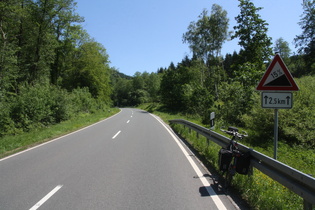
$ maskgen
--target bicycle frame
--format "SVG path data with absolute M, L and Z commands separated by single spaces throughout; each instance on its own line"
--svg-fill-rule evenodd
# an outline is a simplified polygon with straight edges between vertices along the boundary
M 232 156 L 231 161 L 228 166 L 226 171 L 223 172 L 223 174 L 226 173 L 225 176 L 225 187 L 226 189 L 229 187 L 233 177 L 236 174 L 237 170 L 237 162 L 239 158 L 240 158 L 242 154 L 238 149 L 238 144 L 236 140 L 237 139 L 241 139 L 246 136 L 248 135 L 246 133 L 246 135 L 238 133 L 238 129 L 230 126 L 228 131 L 222 130 L 220 130 L 232 136 L 230 143 L 226 149 L 230 151 Z

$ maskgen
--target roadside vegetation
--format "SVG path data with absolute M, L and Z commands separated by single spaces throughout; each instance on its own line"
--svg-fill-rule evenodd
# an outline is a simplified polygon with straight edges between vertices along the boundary
M 118 111 L 110 108 L 112 104 L 111 96 L 112 90 L 110 82 L 114 70 L 109 66 L 109 57 L 104 46 L 92 39 L 80 24 L 85 20 L 75 12 L 76 4 L 73 0 L 5 0 L 0 2 L 0 156 L 21 150 L 37 143 L 74 130 L 103 118 Z
M 82 27 L 83 17 L 75 13 L 75 0 L 0 0 L 0 157 L 4 156 L 79 128 L 118 112 L 118 110 L 109 107 L 139 106 L 166 119 L 182 118 L 209 127 L 210 113 L 216 112 L 216 127 L 232 125 L 246 130 L 250 136 L 241 143 L 272 157 L 273 125 L 273 110 L 260 108 L 260 94 L 254 90 L 276 52 L 280 55 L 301 89 L 293 94 L 293 109 L 279 111 L 279 160 L 305 173 L 315 175 L 315 96 L 313 92 L 315 88 L 315 0 L 304 0 L 301 6 L 303 10 L 299 24 L 303 32 L 293 40 L 285 40 L 281 37 L 268 37 L 268 24 L 259 13 L 263 8 L 256 7 L 251 0 L 239 0 L 239 14 L 235 17 L 236 23 L 231 32 L 226 10 L 219 5 L 213 4 L 210 10 L 204 9 L 194 22 L 187 23 L 187 31 L 183 33 L 182 41 L 188 45 L 192 53 L 191 57 L 185 56 L 182 61 L 176 64 L 171 61 L 169 67 L 161 67 L 155 72 L 137 72 L 131 77 L 123 74 L 110 65 L 109 57 L 104 46 L 94 40 Z M 258 171 L 251 177 L 237 176 L 234 185 L 254 208 L 259 209 L 301 209 L 302 200 Z M 216 168 L 218 148 L 213 144 L 207 145 L 205 140 L 197 139 L 179 125 L 173 128 L 188 140 L 205 158 L 211 164 Z M 222 45 L 227 43 L 230 38 L 239 40 L 240 51 L 221 55 Z M 288 42 L 294 41 L 296 49 L 293 54 Z
M 239 195 L 248 202 L 249 205 L 254 209 L 303 209 L 303 199 L 280 184 L 258 170 L 254 168 L 253 175 L 245 175 L 247 176 L 236 174 L 233 179 L 231 192 Z M 194 148 L 205 165 L 215 171 L 220 176 L 221 172 L 219 171 L 218 160 L 218 153 L 221 147 L 213 142 L 207 140 L 202 136 L 197 137 L 196 133 L 181 125 L 175 124 L 171 124 L 173 130 L 179 134 L 183 138 Z M 280 142 L 278 152 L 278 160 L 307 174 L 315 174 L 315 163 L 314 165 L 315 155 L 313 149 L 306 149 L 302 147 L 289 145 L 283 142 Z M 145 104 L 138 107 L 147 110 L 161 117 L 167 124 L 170 119 L 184 119 L 195 123 L 205 127 L 210 127 L 202 123 L 200 119 L 180 113 L 176 113 L 164 109 L 158 105 Z M 250 136 L 239 142 L 245 145 L 271 157 L 273 156 L 273 144 L 271 140 L 261 146 L 256 143 L 252 144 L 254 137 Z M 225 125 L 223 121 L 216 122 L 215 131 L 224 135 L 220 130 L 221 125 Z M 251 133 L 250 129 L 244 128 L 240 128 L 247 131 Z
M 7 156 L 26 149 L 62 136 L 100 121 L 105 119 L 119 112 L 119 108 L 108 108 L 108 109 L 91 113 L 80 113 L 74 117 L 68 120 L 60 122 L 60 123 L 52 125 L 46 127 L 42 127 L 34 128 L 28 132 L 24 132 L 17 135 L 7 135 L 0 138 L 0 158 Z

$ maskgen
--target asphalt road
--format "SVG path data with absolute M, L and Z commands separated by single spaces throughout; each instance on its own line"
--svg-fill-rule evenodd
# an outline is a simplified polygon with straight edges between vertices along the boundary
M 119 113 L 108 119 L 76 132 L 10 157 L 0 160 L 0 210 L 51 209 L 80 209 L 84 210 L 91 209 L 174 209 L 235 209 L 235 207 L 225 195 L 217 195 L 211 187 L 212 183 L 211 175 L 202 168 L 194 156 L 158 118 L 144 111 L 136 109 L 124 109 Z

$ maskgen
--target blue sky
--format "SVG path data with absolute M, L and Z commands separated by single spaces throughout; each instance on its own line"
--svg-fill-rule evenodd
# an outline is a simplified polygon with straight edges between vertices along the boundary
M 230 22 L 230 31 L 236 24 L 235 18 L 239 13 L 238 0 L 76 0 L 77 4 L 77 13 L 85 18 L 85 22 L 82 24 L 92 38 L 103 45 L 106 49 L 113 67 L 117 68 L 120 72 L 132 76 L 137 72 L 156 72 L 159 67 L 168 67 L 172 61 L 176 66 L 186 55 L 192 56 L 188 45 L 182 42 L 182 35 L 185 33 L 190 22 L 198 20 L 198 17 L 204 8 L 210 12 L 213 4 L 217 4 L 227 11 Z M 264 7 L 259 13 L 262 19 L 266 20 L 269 29 L 268 34 L 274 41 L 281 37 L 290 44 L 291 51 L 295 52 L 293 39 L 302 32 L 298 23 L 303 12 L 301 4 L 303 0 L 252 0 L 256 7 Z M 222 51 L 222 55 L 240 50 L 236 40 L 224 42 Z

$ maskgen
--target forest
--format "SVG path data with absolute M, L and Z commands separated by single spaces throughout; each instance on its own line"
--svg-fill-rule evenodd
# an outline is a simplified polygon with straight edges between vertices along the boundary
M 169 67 L 161 67 L 155 72 L 136 72 L 132 77 L 124 75 L 110 65 L 110 57 L 103 46 L 91 37 L 81 26 L 85 19 L 75 12 L 76 2 L 72 0 L 1 0 L 0 5 L 0 136 L 13 135 L 29 131 L 37 127 L 44 127 L 70 119 L 80 113 L 92 113 L 104 110 L 111 106 L 136 106 L 146 103 L 153 104 L 161 109 L 200 117 L 205 124 L 209 123 L 209 113 L 214 112 L 221 123 L 245 127 L 256 132 L 257 140 L 272 138 L 273 126 L 273 111 L 260 107 L 260 95 L 255 89 L 273 56 L 278 53 L 282 58 L 298 84 L 300 91 L 294 93 L 294 105 L 292 109 L 280 111 L 280 133 L 284 141 L 314 148 L 315 98 L 313 91 L 315 87 L 315 32 L 315 0 L 304 0 L 302 4 L 304 10 L 299 23 L 303 34 L 297 34 L 294 42 L 298 53 L 292 53 L 287 41 L 280 37 L 273 41 L 268 35 L 268 23 L 258 14 L 262 8 L 257 7 L 249 0 L 239 0 L 239 14 L 235 18 L 237 25 L 233 27 L 233 31 L 229 31 L 229 21 L 226 11 L 219 5 L 213 4 L 210 11 L 205 8 L 194 22 L 187 23 L 187 32 L 183 31 L 182 42 L 190 47 L 192 57 L 185 56 L 180 63 L 175 64 L 170 61 Z M 222 55 L 221 48 L 229 39 L 238 39 L 241 50 Z

